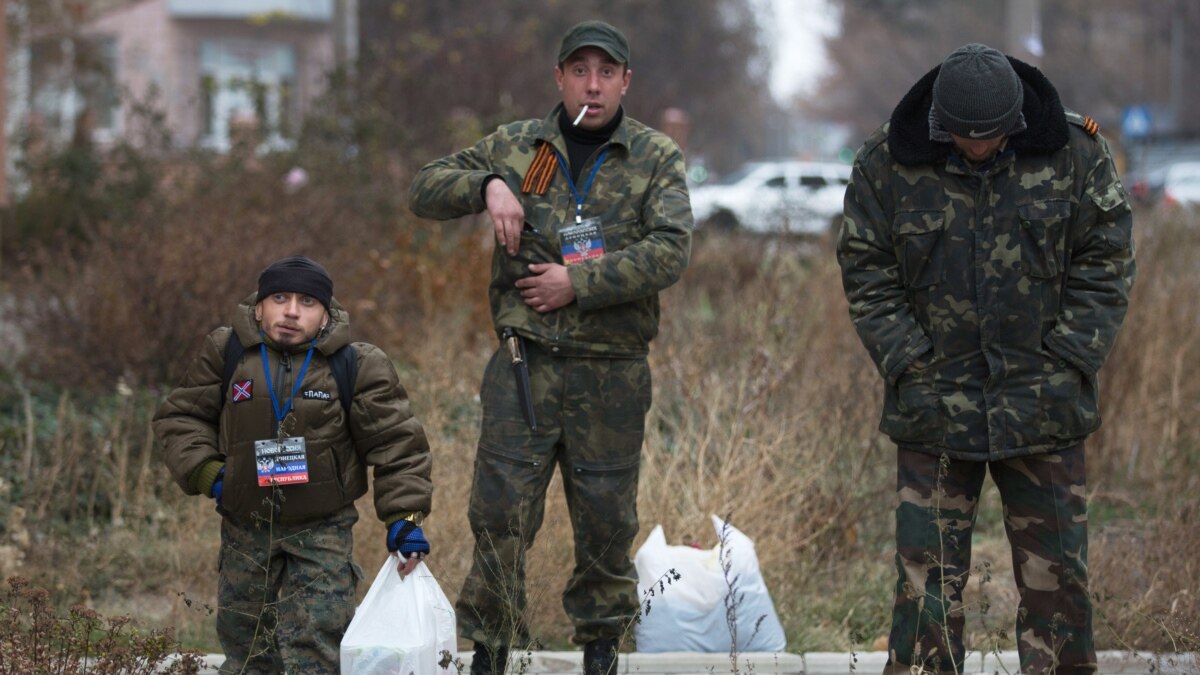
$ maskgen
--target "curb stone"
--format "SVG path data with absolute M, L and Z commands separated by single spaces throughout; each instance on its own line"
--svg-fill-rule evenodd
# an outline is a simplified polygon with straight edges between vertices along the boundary
M 887 652 L 841 652 L 771 653 L 755 652 L 738 654 L 738 671 L 758 675 L 851 675 L 880 673 L 886 661 Z M 733 672 L 728 654 L 684 652 L 640 653 L 620 654 L 617 671 L 620 675 L 713 675 Z M 1097 653 L 1098 675 L 1186 675 L 1200 672 L 1200 653 L 1159 654 L 1148 652 L 1106 651 Z M 510 660 L 509 672 L 530 675 L 576 675 L 582 672 L 582 651 L 540 652 L 528 652 L 528 663 L 520 663 L 521 654 L 514 654 Z M 1019 662 L 1016 651 L 969 655 L 963 675 L 1017 675 Z M 225 658 L 219 654 L 205 655 L 201 675 L 215 675 Z M 466 674 L 472 656 L 469 652 L 460 654 Z

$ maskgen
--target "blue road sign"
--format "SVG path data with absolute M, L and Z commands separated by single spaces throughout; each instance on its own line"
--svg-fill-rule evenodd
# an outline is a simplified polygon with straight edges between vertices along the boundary
M 1140 105 L 1126 107 L 1122 117 L 1121 128 L 1122 135 L 1127 139 L 1139 139 L 1147 137 L 1151 130 L 1151 116 L 1147 107 Z

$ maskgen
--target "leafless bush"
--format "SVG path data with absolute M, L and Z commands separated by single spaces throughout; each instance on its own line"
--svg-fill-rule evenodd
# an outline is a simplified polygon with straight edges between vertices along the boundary
M 452 600 L 469 568 L 472 537 L 465 516 L 480 418 L 476 392 L 484 364 L 494 346 L 485 302 L 491 247 L 487 225 L 476 221 L 442 224 L 415 221 L 380 184 L 354 184 L 327 168 L 302 192 L 290 194 L 277 185 L 285 167 L 264 160 L 257 166 L 214 166 L 211 173 L 173 176 L 167 221 L 101 230 L 88 254 L 69 262 L 28 256 L 10 288 L 28 305 L 18 319 L 32 338 L 19 374 L 0 372 L 0 454 L 1 564 L 32 577 L 55 562 L 64 594 L 87 590 L 97 603 L 116 603 L 116 594 L 148 601 L 182 592 L 198 603 L 215 596 L 216 520 L 208 500 L 183 498 L 160 467 L 145 420 L 204 332 L 221 323 L 272 257 L 304 251 L 329 265 L 358 336 L 380 344 L 394 359 L 434 448 L 435 511 L 426 524 L 435 552 L 428 562 Z M 756 540 L 761 566 L 793 650 L 864 648 L 886 633 L 891 609 L 895 451 L 877 431 L 880 381 L 850 326 L 835 264 L 827 245 L 699 231 L 686 278 L 663 295 L 663 322 L 651 355 L 655 384 L 639 486 L 640 519 L 709 546 L 708 514 L 737 511 L 740 528 Z M 1093 590 L 1097 595 L 1097 637 L 1100 647 L 1172 650 L 1189 642 L 1187 627 L 1200 624 L 1198 546 L 1191 540 L 1199 500 L 1200 314 L 1200 242 L 1184 224 L 1139 214 L 1139 276 L 1125 329 L 1103 376 L 1105 426 L 1088 441 Z M 571 528 L 561 490 L 550 488 L 544 526 L 528 556 L 529 631 L 548 646 L 566 646 L 571 630 L 557 597 L 572 567 Z M 967 636 L 974 649 L 1009 648 L 1016 600 L 996 496 L 984 494 L 974 563 L 989 583 L 972 585 L 964 602 L 990 610 L 968 619 Z M 152 618 L 212 648 L 211 616 L 176 604 Z M 383 530 L 365 498 L 356 534 L 359 560 L 370 569 L 381 562 Z

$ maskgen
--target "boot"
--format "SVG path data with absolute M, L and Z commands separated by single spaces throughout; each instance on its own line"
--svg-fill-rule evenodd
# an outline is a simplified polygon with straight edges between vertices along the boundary
M 507 647 L 501 646 L 493 648 L 478 642 L 474 642 L 474 655 L 472 659 L 470 671 L 471 675 L 503 675 L 506 669 L 508 653 Z
M 614 638 L 602 638 L 586 643 L 584 654 L 584 675 L 615 675 L 616 671 L 618 641 Z

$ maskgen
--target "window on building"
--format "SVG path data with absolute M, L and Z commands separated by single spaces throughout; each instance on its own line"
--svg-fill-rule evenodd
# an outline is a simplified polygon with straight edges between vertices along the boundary
M 230 148 L 232 139 L 231 132 L 252 132 L 259 140 L 275 147 L 287 145 L 292 133 L 293 83 L 295 79 L 295 57 L 293 47 L 283 44 L 246 40 L 210 40 L 201 42 L 200 65 L 201 75 L 200 90 L 202 143 L 223 150 Z
M 114 38 L 106 36 L 72 38 L 58 37 L 39 40 L 30 45 L 30 66 L 31 108 L 43 126 L 42 131 L 54 142 L 67 142 L 73 139 L 110 140 L 122 131 L 117 81 L 117 44 Z

